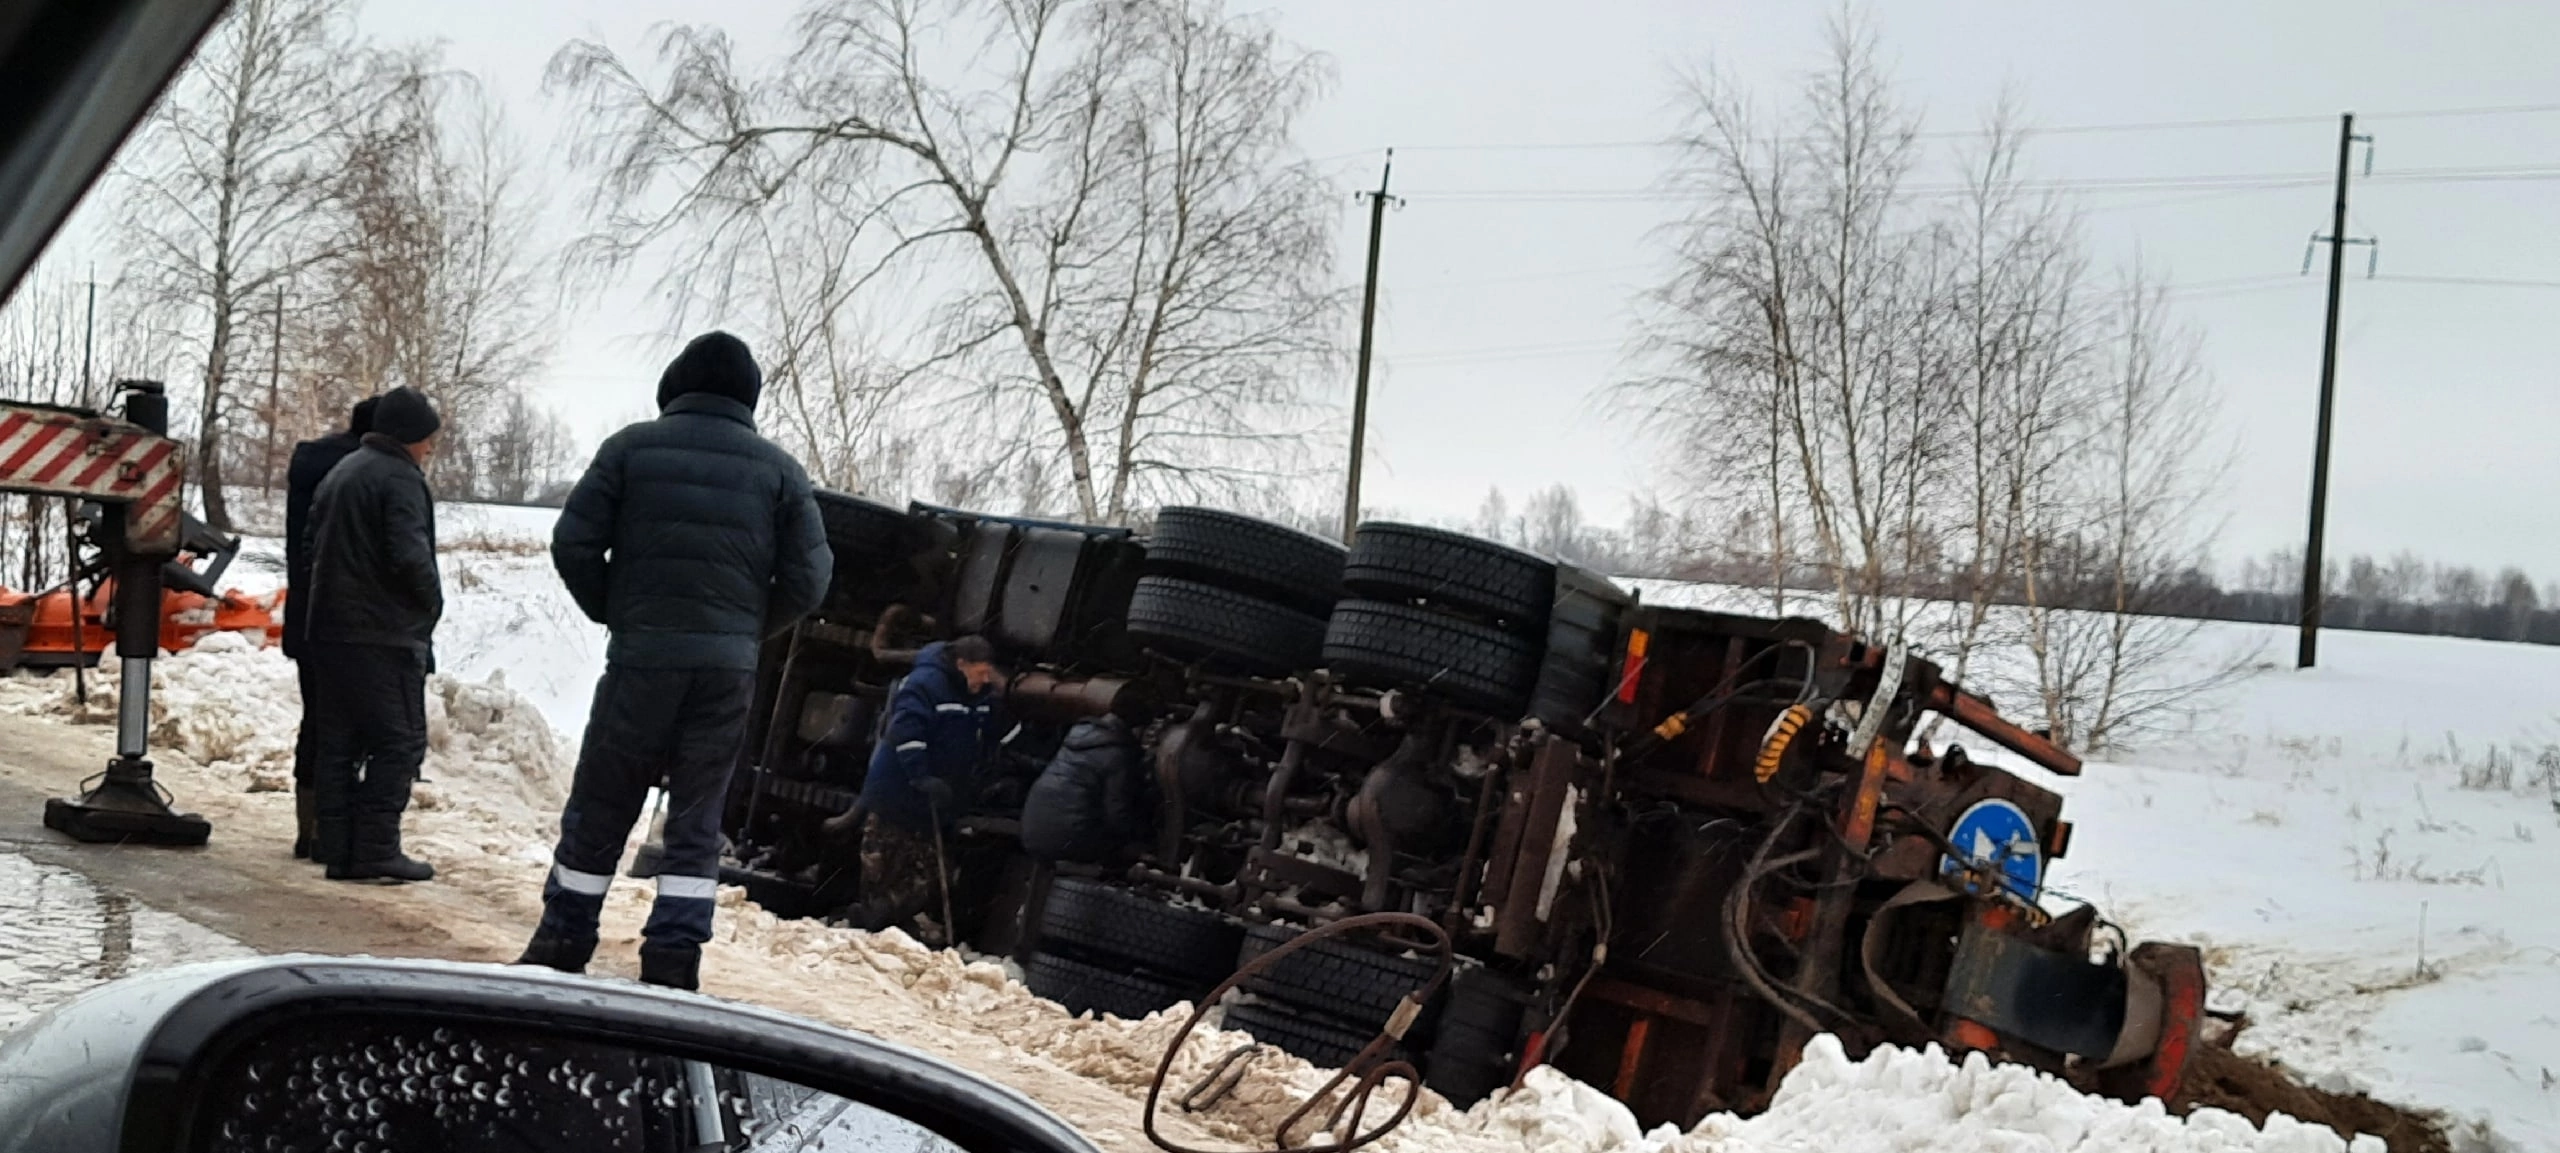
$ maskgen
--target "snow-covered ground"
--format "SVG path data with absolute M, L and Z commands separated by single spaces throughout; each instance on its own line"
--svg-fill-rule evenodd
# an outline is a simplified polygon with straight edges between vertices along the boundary
M 472 681 L 503 677 L 504 686 L 530 699 L 555 731 L 573 746 L 582 732 L 594 683 L 603 666 L 606 630 L 585 618 L 554 575 L 547 550 L 556 509 L 444 503 L 437 512 L 447 610 L 436 639 L 439 671 Z M 249 537 L 224 584 L 252 594 L 270 591 L 285 581 L 280 540 L 272 537 Z
M 2241 1051 L 2270 1056 L 2322 1083 L 2483 1120 L 2522 1149 L 2560 1149 L 2560 833 L 2560 648 L 2334 631 L 2323 636 L 2321 669 L 2262 671 L 2233 690 L 2216 730 L 2139 755 L 2140 764 L 2097 763 L 2065 787 L 2080 834 L 2057 880 L 2143 934 L 2205 943 L 2223 1004 L 2249 1012 Z M 2283 629 L 2217 625 L 2206 634 L 2264 634 L 2281 643 Z
M 2264 667 L 2228 692 L 2208 724 L 2062 782 L 2079 835 L 2049 881 L 2053 892 L 2094 901 L 2136 936 L 2205 944 L 2220 1004 L 2249 1014 L 2242 1044 L 2332 1088 L 2363 1088 L 2393 1103 L 2446 1110 L 2464 1125 L 2457 1148 L 2560 1149 L 2560 908 L 2548 883 L 2560 864 L 2560 707 L 2544 689 L 2560 682 L 2560 649 L 2333 631 L 2317 673 Z M 2083 1097 L 2022 1070 L 1950 1063 L 1937 1053 L 1882 1052 L 1857 1065 L 1819 1048 L 1762 1118 L 1711 1118 L 1692 1134 L 1639 1134 L 1626 1112 L 1592 1090 L 1542 1075 L 1512 1099 L 1465 1114 L 1426 1109 L 1390 1149 L 1751 1150 L 2334 1150 L 2345 1146 L 2327 1134 L 2272 1122 L 2264 1133 L 2210 1110 L 2185 1119 Z M 602 645 L 601 631 L 578 615 L 548 570 L 548 510 L 443 509 L 448 591 L 436 709 L 446 732 L 428 769 L 447 815 L 425 818 L 431 851 L 486 854 L 534 881 Z M 887 972 L 910 1012 L 993 1042 L 996 1062 L 1053 1062 L 1121 1094 L 1137 1093 L 1179 1020 L 1066 1023 L 993 968 L 923 951 L 895 935 L 875 937 L 733 908 L 723 945 L 769 958 L 755 982 L 725 991 L 790 1006 L 841 1006 L 840 988 L 812 1002 L 801 986 Z M 278 656 L 222 645 L 162 663 L 163 739 L 254 789 L 269 788 L 289 740 L 292 678 Z M 2286 646 L 2281 629 L 2213 624 L 2195 638 L 2199 665 Z M 1305 1072 L 1279 1062 L 1229 1109 L 1257 1125 Z M 1647 597 L 1669 601 L 1713 599 L 1715 591 L 1648 586 Z M 1222 1054 L 1196 1042 L 1182 1069 Z M 525 725 L 528 703 L 558 736 Z

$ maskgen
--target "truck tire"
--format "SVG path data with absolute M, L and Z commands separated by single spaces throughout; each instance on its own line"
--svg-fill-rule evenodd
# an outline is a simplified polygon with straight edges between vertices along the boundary
M 1487 972 L 1463 970 L 1454 978 L 1424 1067 L 1426 1085 L 1463 1109 L 1507 1086 L 1517 1065 L 1514 1054 L 1525 1007 L 1506 979 Z
M 1385 600 L 1420 599 L 1494 617 L 1524 636 L 1542 635 L 1555 595 L 1555 567 L 1552 562 L 1490 541 L 1425 526 L 1372 521 L 1359 527 L 1345 564 L 1344 583 L 1355 595 Z
M 1225 1029 L 1242 1032 L 1323 1069 L 1339 1069 L 1349 1064 L 1377 1035 L 1378 1029 L 1362 1030 L 1298 1014 L 1271 1004 L 1230 1004 L 1225 1011 Z
M 1526 710 L 1526 715 L 1536 719 L 1548 730 L 1570 737 L 1579 737 L 1588 731 L 1588 723 L 1606 695 L 1607 682 L 1596 678 L 1576 675 L 1552 665 L 1543 669 Z
M 1604 575 L 1578 565 L 1560 562 L 1555 565 L 1556 577 L 1551 620 L 1587 630 L 1614 632 L 1623 613 L 1637 602 L 1635 597 Z
M 1288 673 L 1312 666 L 1323 649 L 1326 633 L 1324 622 L 1305 613 L 1246 594 L 1186 579 L 1166 576 L 1141 577 L 1130 600 L 1126 631 L 1140 642 L 1184 658 L 1204 660 L 1246 672 Z
M 1585 722 L 1613 689 L 1620 618 L 1635 600 L 1605 577 L 1574 565 L 1558 564 L 1555 605 L 1550 615 L 1545 652 L 1527 713 L 1552 730 L 1571 736 L 1580 736 L 1586 729 Z
M 911 520 L 904 510 L 848 494 L 821 489 L 814 492 L 824 532 L 840 566 L 850 564 L 872 568 L 904 557 Z
M 1034 994 L 1059 1004 L 1073 1014 L 1105 1014 L 1135 1021 L 1186 1000 L 1184 992 L 1171 983 L 1143 974 L 1129 973 L 1060 956 L 1044 953 L 1032 957 L 1025 969 L 1025 984 Z
M 1390 954 L 1339 939 L 1321 941 L 1288 955 L 1272 968 L 1243 982 L 1241 987 L 1260 998 L 1358 1030 L 1382 1028 L 1404 998 L 1420 989 L 1436 970 L 1436 962 Z M 1300 929 L 1287 925 L 1256 925 L 1246 929 L 1239 969 L 1299 935 Z
M 1081 878 L 1057 878 L 1051 886 L 1042 918 L 1043 948 L 1061 947 L 1094 959 L 1114 958 L 1183 981 L 1209 985 L 1231 974 L 1242 937 L 1241 927 L 1211 912 L 1174 905 L 1148 895 Z
M 1379 601 L 1351 600 L 1338 605 L 1323 639 L 1323 664 L 1346 678 L 1375 687 L 1416 686 L 1459 706 L 1506 717 L 1522 716 L 1536 682 L 1541 651 L 1539 642 L 1490 624 L 1449 615 L 1424 607 Z
M 1220 510 L 1197 507 L 1171 507 L 1159 512 L 1146 544 L 1148 572 L 1188 577 L 1223 587 L 1255 594 L 1312 614 L 1324 614 L 1341 598 L 1345 551 L 1341 545 L 1281 525 Z

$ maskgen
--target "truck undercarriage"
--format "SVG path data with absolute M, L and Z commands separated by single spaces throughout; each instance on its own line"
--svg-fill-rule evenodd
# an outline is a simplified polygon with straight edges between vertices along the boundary
M 1375 912 L 1421 915 L 1445 930 L 1459 962 L 1452 979 L 1397 1032 L 1397 1052 L 1443 1095 L 1468 1104 L 1545 1062 L 1620 1098 L 1648 1125 L 1761 1106 L 1812 1035 L 1833 1032 L 1856 1054 L 1878 1043 L 1938 1044 L 2034 1065 L 2115 1097 L 2172 1096 L 2203 1008 L 2203 966 L 2194 948 L 2127 941 L 2090 906 L 2048 911 L 2040 881 L 2071 838 L 2059 796 L 2013 772 L 1912 738 L 1931 712 L 2050 772 L 2077 774 L 2077 758 L 2004 720 L 1925 661 L 1803 619 L 1768 619 L 1647 605 L 1601 576 L 1454 533 L 1402 524 L 1363 524 L 1350 548 L 1216 509 L 1165 509 L 1148 534 L 823 495 L 839 568 L 823 609 L 767 648 L 750 735 L 727 811 L 728 877 L 783 914 L 838 915 L 861 893 L 858 843 L 825 827 L 854 803 L 892 686 L 925 640 L 981 633 L 1012 662 L 1004 707 L 1021 729 L 990 755 L 948 858 L 952 938 L 1021 960 L 1035 991 L 1076 1009 L 1136 1016 L 1205 994 L 1246 963 L 1311 928 Z M 1326 1066 L 1350 1060 L 1437 970 L 1414 941 L 1332 938 L 1258 971 L 1225 1006 L 1225 1025 Z M 1022 798 L 1070 726 L 1108 712 L 1129 721 L 1153 770 L 1154 833 L 1102 865 L 1036 865 L 1018 844 Z

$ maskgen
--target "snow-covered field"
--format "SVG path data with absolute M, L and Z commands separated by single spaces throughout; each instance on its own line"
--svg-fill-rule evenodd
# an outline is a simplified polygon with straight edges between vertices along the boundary
M 2264 670 L 2232 691 L 2217 730 L 2140 755 L 2140 764 L 2095 764 L 2065 788 L 2081 833 L 2057 882 L 2148 935 L 2205 943 L 2224 1005 L 2246 1009 L 2252 1022 L 2239 1048 L 2274 1058 L 2322 1083 L 2483 1121 L 2520 1149 L 2560 1148 L 2560 805 L 2560 648 L 2333 631 L 2323 637 L 2323 668 Z M 2278 629 L 2218 625 L 2211 633 L 2261 633 L 2285 641 Z
M 531 700 L 554 730 L 573 746 L 582 731 L 593 686 L 604 661 L 606 631 L 583 616 L 553 573 L 547 549 L 556 509 L 445 503 L 437 511 L 447 609 L 437 636 L 439 671 L 470 680 L 503 679 L 504 686 Z M 251 536 L 224 583 L 249 594 L 270 591 L 285 581 L 280 540 Z
M 2221 1006 L 2248 1012 L 2242 1050 L 2272 1057 L 2317 1083 L 2451 1114 L 2459 1149 L 2560 1149 L 2560 906 L 2549 884 L 2560 864 L 2560 722 L 2560 649 L 2338 632 L 2327 635 L 2321 671 L 2264 668 L 2229 692 L 2209 725 L 2063 782 L 2079 833 L 2051 888 L 2096 902 L 2136 936 L 2205 944 Z M 2276 1121 L 2263 1134 L 2225 1113 L 2180 1118 L 2084 1097 L 2024 1071 L 1889 1050 L 1857 1064 L 1818 1048 L 1761 1118 L 1711 1118 L 1692 1134 L 1640 1134 L 1622 1107 L 1558 1077 L 1536 1076 L 1522 1093 L 1467 1114 L 1429 1108 L 1389 1143 L 1395 1149 L 1748 1150 L 2339 1150 L 2334 1136 Z M 443 733 L 427 772 L 438 794 L 413 823 L 433 853 L 485 854 L 530 892 L 603 641 L 561 593 L 541 549 L 553 514 L 542 510 L 446 508 L 448 597 L 436 707 Z M 722 945 L 765 957 L 764 972 L 722 991 L 843 1019 L 846 974 L 888 974 L 899 1012 L 864 1006 L 851 1019 L 922 1021 L 989 1042 L 993 1068 L 1058 1065 L 1123 1097 L 1141 1095 L 1155 1054 L 1180 1022 L 1067 1022 L 991 966 L 926 952 L 895 935 L 876 937 L 732 908 Z M 270 789 L 289 746 L 292 676 L 276 654 L 222 645 L 162 663 L 160 740 L 251 790 Z M 1307 1086 L 1304 1067 L 1277 1061 L 1217 1119 L 1239 1134 L 1282 1113 L 1285 1089 Z M 2285 651 L 2281 630 L 2215 624 L 2198 635 L 2200 663 L 2257 648 Z M 1083 1104 L 1066 1111 L 1110 1145 L 1136 1149 L 1134 1100 L 1115 1128 Z M 20 708 L 54 708 L 60 691 L 22 688 Z M 1197 1041 L 1176 1075 L 1225 1051 Z M 640 892 L 617 892 L 617 907 L 635 915 Z M 1649 598 L 1682 600 L 1682 590 L 1649 586 Z M 455 869 L 438 887 L 480 883 Z M 551 732 L 526 724 L 529 704 Z M 246 561 L 235 583 L 256 587 Z

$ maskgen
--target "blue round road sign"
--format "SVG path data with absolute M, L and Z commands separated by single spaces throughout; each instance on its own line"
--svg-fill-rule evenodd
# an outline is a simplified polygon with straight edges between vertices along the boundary
M 2034 828 L 2028 816 L 2014 803 L 1999 799 L 1986 799 L 1971 806 L 1961 815 L 1949 833 L 1949 840 L 1967 859 L 1960 862 L 1955 856 L 1942 856 L 1941 875 L 1957 875 L 1972 869 L 1996 868 L 2005 878 L 2003 886 L 2013 896 L 2031 903 L 2039 899 L 2043 861 Z M 1980 885 L 1967 880 L 1966 891 L 1979 894 Z

